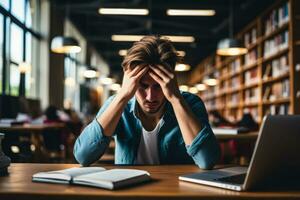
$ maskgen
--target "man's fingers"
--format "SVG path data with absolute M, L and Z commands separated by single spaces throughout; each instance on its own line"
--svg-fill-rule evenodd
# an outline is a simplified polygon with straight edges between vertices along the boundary
M 174 77 L 175 76 L 173 71 L 166 65 L 167 66 L 157 65 L 159 69 L 160 69 L 167 75 L 168 75 L 169 78 L 173 79 Z
M 157 76 L 158 76 L 165 81 L 169 80 L 171 78 L 163 72 L 163 71 L 156 67 L 150 66 L 151 70 L 153 70 Z
M 138 79 L 142 77 L 149 69 L 149 67 L 145 67 L 137 73 L 136 76 Z
M 142 68 L 142 67 L 143 66 L 139 65 L 137 66 L 127 74 L 131 77 L 138 73 Z
M 164 83 L 162 79 L 154 72 L 150 70 L 149 73 L 150 76 L 157 82 L 161 85 Z

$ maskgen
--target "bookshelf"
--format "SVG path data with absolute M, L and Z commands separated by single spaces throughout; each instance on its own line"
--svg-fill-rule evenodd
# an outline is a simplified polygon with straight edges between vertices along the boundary
M 266 10 L 257 17 L 235 36 L 241 40 L 248 49 L 248 54 L 234 57 L 221 57 L 215 54 L 211 55 L 198 64 L 196 68 L 190 73 L 189 84 L 194 85 L 199 83 L 203 83 L 204 79 L 212 76 L 218 80 L 217 86 L 210 86 L 204 91 L 199 91 L 198 95 L 202 98 L 208 111 L 217 111 L 231 121 L 234 122 L 240 119 L 244 112 L 250 112 L 258 123 L 261 123 L 263 116 L 267 114 L 300 114 L 300 8 L 300 1 L 294 0 L 278 0 Z

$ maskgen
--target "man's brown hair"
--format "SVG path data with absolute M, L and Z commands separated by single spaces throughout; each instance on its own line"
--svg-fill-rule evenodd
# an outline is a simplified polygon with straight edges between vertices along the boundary
M 174 69 L 176 64 L 179 60 L 179 57 L 174 47 L 171 43 L 171 41 L 166 38 L 163 38 L 159 36 L 145 36 L 139 41 L 134 43 L 132 47 L 129 50 L 122 63 L 122 67 L 126 70 L 128 68 L 133 68 L 141 64 L 151 65 L 155 65 L 159 64 L 164 66 L 167 65 Z

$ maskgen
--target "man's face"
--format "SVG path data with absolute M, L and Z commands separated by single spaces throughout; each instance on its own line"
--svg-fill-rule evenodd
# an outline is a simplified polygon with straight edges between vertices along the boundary
M 137 88 L 135 95 L 140 107 L 143 111 L 144 113 L 149 114 L 156 114 L 164 104 L 166 100 L 161 88 L 159 84 L 147 73 L 140 79 L 138 90 Z

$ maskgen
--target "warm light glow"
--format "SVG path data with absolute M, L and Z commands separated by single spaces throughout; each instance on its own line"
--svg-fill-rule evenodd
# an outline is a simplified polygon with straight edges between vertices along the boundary
M 21 62 L 20 64 L 19 62 L 18 68 L 20 73 L 26 73 L 30 71 L 31 69 L 31 65 L 30 64 L 25 62 Z
M 191 67 L 189 66 L 191 65 L 183 64 L 176 64 L 175 69 L 175 71 L 189 71 Z
M 184 57 L 186 55 L 185 51 L 177 51 L 178 55 L 182 57 Z
M 218 84 L 218 80 L 214 78 L 208 78 L 210 79 L 206 79 L 203 81 L 206 85 L 210 86 L 214 86 Z
M 53 48 L 51 48 L 52 52 L 57 53 L 79 53 L 81 51 L 81 47 L 77 46 L 73 46 L 69 45 L 71 46 L 64 46 Z
M 115 81 L 111 78 L 108 77 L 104 77 L 100 79 L 100 80 L 103 85 L 109 85 L 113 83 Z
M 210 9 L 206 10 L 200 9 L 202 10 L 193 10 L 177 9 L 169 9 L 166 11 L 167 15 L 172 16 L 214 16 L 216 12 L 215 11 L 215 10 Z
M 198 91 L 203 91 L 207 89 L 206 85 L 201 83 L 200 84 L 196 84 L 196 89 L 197 87 Z
M 129 50 L 124 49 L 120 49 L 122 50 L 118 50 L 120 51 L 118 52 L 120 56 L 126 56 L 128 51 Z
M 98 72 L 94 70 L 90 69 L 87 70 L 83 72 L 83 76 L 86 78 L 94 78 L 98 77 Z
M 16 153 L 20 153 L 20 150 L 18 146 L 11 146 L 11 150 L 12 152 L 18 154 Z
M 146 35 L 112 35 L 111 38 L 112 41 L 125 41 L 130 42 L 139 41 Z M 183 42 L 190 43 L 195 41 L 195 38 L 192 36 L 178 36 L 164 35 L 166 36 L 162 36 L 162 38 L 166 38 L 172 41 L 173 42 Z
M 64 79 L 66 80 L 64 82 L 66 86 L 70 87 L 74 87 L 76 85 L 75 81 L 72 77 L 68 77 Z
M 147 15 L 149 14 L 149 10 L 147 9 L 136 9 L 120 8 L 99 8 L 99 14 L 108 15 Z
M 195 38 L 192 36 L 178 36 L 164 35 L 166 36 L 162 36 L 162 38 L 166 38 L 172 41 L 173 42 L 182 42 L 191 43 L 195 41 Z
M 186 85 L 180 85 L 179 88 L 180 90 L 185 92 L 189 91 L 189 87 Z
M 217 54 L 223 56 L 236 56 L 246 54 L 248 52 L 247 48 L 225 48 L 223 49 L 219 49 L 217 50 Z
M 115 83 L 111 85 L 110 88 L 112 91 L 117 91 L 121 89 L 121 88 L 120 84 L 116 83 Z
M 195 87 L 190 87 L 189 90 L 189 92 L 193 94 L 197 94 L 198 93 L 198 89 Z

